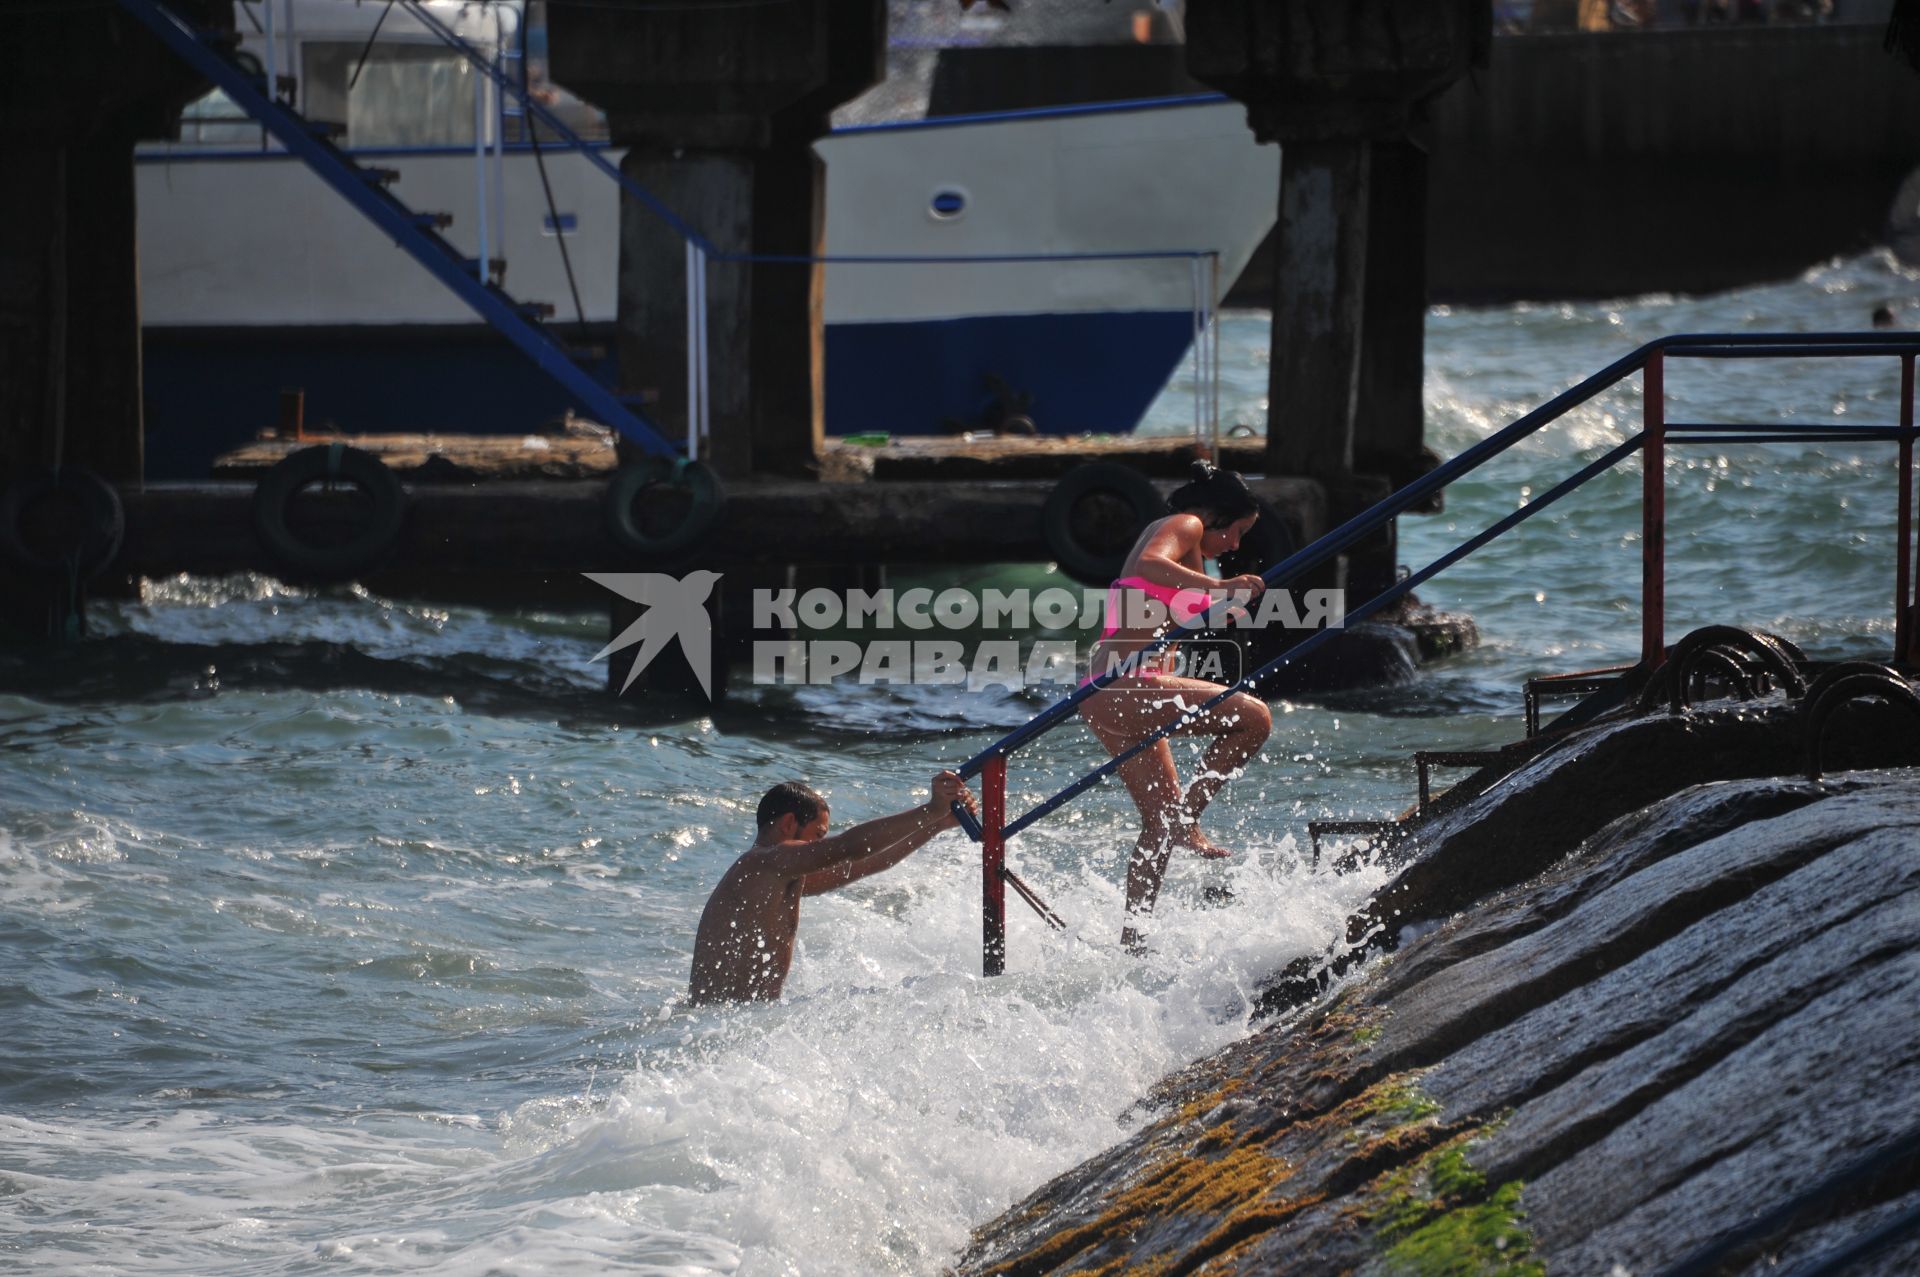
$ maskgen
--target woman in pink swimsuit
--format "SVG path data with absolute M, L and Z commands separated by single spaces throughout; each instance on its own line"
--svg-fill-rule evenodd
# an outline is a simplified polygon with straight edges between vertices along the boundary
M 1093 649 L 1091 667 L 1094 676 L 1142 652 L 1171 627 L 1188 622 L 1228 595 L 1250 600 L 1264 590 L 1264 579 L 1252 574 L 1221 580 L 1205 572 L 1205 560 L 1236 549 L 1259 515 L 1255 500 L 1240 476 L 1199 461 L 1192 480 L 1169 496 L 1170 514 L 1147 526 L 1109 590 L 1106 631 Z M 1162 739 L 1118 769 L 1142 817 L 1142 831 L 1127 868 L 1128 915 L 1151 913 L 1172 848 L 1178 845 L 1207 858 L 1232 854 L 1209 840 L 1199 827 L 1199 816 L 1226 781 L 1262 746 L 1271 729 L 1271 711 L 1257 696 L 1241 691 L 1183 725 L 1173 734 L 1211 736 L 1200 776 L 1183 791 L 1168 739 Z M 1119 754 L 1146 735 L 1225 690 L 1219 683 L 1155 671 L 1171 665 L 1171 647 L 1146 659 L 1082 703 L 1079 711 L 1111 756 Z M 1131 948 L 1139 943 L 1131 922 L 1121 937 Z

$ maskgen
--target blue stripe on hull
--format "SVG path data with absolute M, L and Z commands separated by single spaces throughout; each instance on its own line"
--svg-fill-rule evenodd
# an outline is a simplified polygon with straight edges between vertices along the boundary
M 252 440 L 277 422 L 282 390 L 305 390 L 305 422 L 309 429 L 365 433 L 435 432 L 473 434 L 531 433 L 567 410 L 592 415 L 511 346 L 486 329 L 437 330 L 431 335 L 394 328 L 306 333 L 290 330 L 263 332 L 150 330 L 143 341 L 147 476 L 156 479 L 206 479 L 217 456 Z M 614 363 L 611 353 L 589 370 L 611 379 Z M 586 339 L 611 351 L 610 330 Z
M 205 479 L 217 455 L 251 441 L 277 421 L 282 390 L 305 390 L 307 426 L 353 433 L 526 433 L 580 405 L 500 338 L 478 327 L 425 333 L 395 327 L 310 332 L 151 330 L 144 337 L 147 476 L 157 479 Z M 826 338 L 826 422 L 828 433 L 932 434 L 980 425 L 994 401 L 988 374 L 1033 397 L 1027 410 L 1043 433 L 1123 432 L 1134 428 L 1186 354 L 1191 338 L 1191 316 L 1185 311 L 982 317 L 945 321 L 831 325 Z M 582 340 L 612 350 L 612 328 L 605 324 Z M 611 353 L 594 370 L 611 381 L 615 366 Z
M 878 431 L 904 435 L 941 433 L 980 426 L 995 397 L 988 384 L 990 374 L 1033 399 L 1026 410 L 1042 433 L 1126 432 L 1134 428 L 1185 356 L 1191 341 L 1192 319 L 1188 311 L 1167 312 L 1109 312 L 1016 316 L 1003 315 L 938 321 L 829 325 L 826 338 L 826 429 L 831 435 Z

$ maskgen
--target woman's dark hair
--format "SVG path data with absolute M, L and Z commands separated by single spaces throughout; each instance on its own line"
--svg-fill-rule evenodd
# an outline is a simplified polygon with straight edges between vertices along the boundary
M 1206 461 L 1194 461 L 1191 469 L 1192 479 L 1169 495 L 1168 506 L 1170 513 L 1205 512 L 1209 527 L 1223 527 L 1259 510 L 1257 500 L 1239 473 L 1218 468 Z
M 789 781 L 773 786 L 759 802 L 756 815 L 757 827 L 763 831 L 784 815 L 793 814 L 802 827 L 812 823 L 827 806 L 826 801 L 817 791 L 800 781 Z

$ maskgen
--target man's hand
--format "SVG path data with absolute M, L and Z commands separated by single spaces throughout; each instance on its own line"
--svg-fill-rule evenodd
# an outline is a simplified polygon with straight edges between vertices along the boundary
M 942 828 L 955 826 L 958 822 L 951 809 L 954 803 L 959 802 L 978 820 L 979 814 L 974 797 L 960 776 L 952 771 L 941 771 L 932 778 L 932 795 L 928 806 L 943 814 Z

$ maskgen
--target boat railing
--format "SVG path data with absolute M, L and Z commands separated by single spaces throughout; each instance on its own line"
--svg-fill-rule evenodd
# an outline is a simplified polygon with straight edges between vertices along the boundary
M 1384 528 L 1387 523 L 1637 372 L 1642 376 L 1642 428 L 1554 486 L 1346 613 L 1341 623 L 1362 620 L 1385 609 L 1431 578 L 1637 453 L 1642 457 L 1641 627 L 1638 671 L 1649 673 L 1665 661 L 1665 450 L 1667 445 L 1806 442 L 1892 442 L 1898 446 L 1897 542 L 1894 577 L 1895 661 L 1909 664 L 1915 657 L 1914 599 L 1920 596 L 1920 557 L 1913 546 L 1915 360 L 1920 354 L 1920 333 L 1879 331 L 1870 333 L 1678 334 L 1649 342 L 1570 387 L 1262 573 L 1267 588 L 1284 588 Z M 1671 423 L 1666 420 L 1664 380 L 1667 359 L 1723 359 L 1894 357 L 1901 369 L 1898 425 L 1811 426 L 1795 423 Z M 955 815 L 983 852 L 983 971 L 991 976 L 1005 971 L 1006 842 L 1063 806 L 1202 714 L 1320 648 L 1337 630 L 1323 627 L 1203 702 L 1185 707 L 1179 715 L 1011 820 L 1006 813 L 1009 757 L 1060 725 L 1125 670 L 1103 672 L 965 762 L 958 773 L 981 784 L 981 819 L 956 804 Z M 1190 638 L 1220 621 L 1215 612 L 1171 629 L 1146 648 L 1143 657 Z

